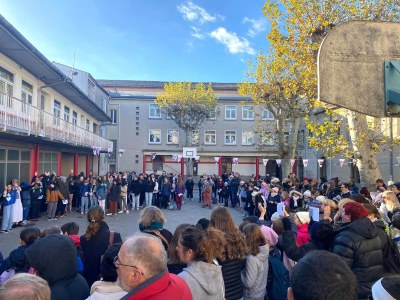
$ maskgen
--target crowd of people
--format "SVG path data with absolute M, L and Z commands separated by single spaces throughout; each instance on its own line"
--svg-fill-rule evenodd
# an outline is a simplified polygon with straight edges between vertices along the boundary
M 184 200 L 193 201 L 194 180 L 190 177 L 185 180 L 178 175 L 169 176 L 164 172 L 150 175 L 130 173 L 112 174 L 97 178 L 80 176 L 60 177 L 48 174 L 34 177 L 31 184 L 19 186 L 16 180 L 7 185 L 3 195 L 3 232 L 12 231 L 12 224 L 36 218 L 47 202 L 47 218 L 51 220 L 66 213 L 74 207 L 87 217 L 88 224 L 85 233 L 79 236 L 79 226 L 73 222 L 41 231 L 35 226 L 26 227 L 20 231 L 20 246 L 0 263 L 0 299 L 22 299 L 29 294 L 35 295 L 28 299 L 232 299 L 268 299 L 272 300 L 291 299 L 400 299 L 400 183 L 376 180 L 376 190 L 370 191 L 365 187 L 359 188 L 351 179 L 345 182 L 335 178 L 328 181 L 324 178 L 298 180 L 293 173 L 282 181 L 277 178 L 257 179 L 255 175 L 246 180 L 236 173 L 219 176 L 201 176 L 197 184 L 201 206 L 212 209 L 210 219 L 201 219 L 195 224 L 179 224 L 173 233 L 165 228 L 166 219 L 162 209 L 181 209 Z M 132 237 L 123 237 L 109 228 L 105 216 L 141 209 L 138 227 Z M 243 212 L 243 223 L 236 224 L 230 211 L 236 207 Z M 23 190 L 30 191 L 30 204 L 26 210 Z M 22 212 L 21 220 L 12 219 L 16 209 Z M 32 192 L 42 195 L 40 203 Z

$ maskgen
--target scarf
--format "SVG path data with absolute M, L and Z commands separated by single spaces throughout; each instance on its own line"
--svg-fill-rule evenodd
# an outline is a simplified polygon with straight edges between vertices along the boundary
M 146 231 L 150 231 L 154 230 L 158 231 L 163 229 L 163 223 L 159 221 L 154 221 L 156 222 L 152 222 L 147 226 L 145 226 L 141 223 L 139 223 L 139 228 L 141 232 Z

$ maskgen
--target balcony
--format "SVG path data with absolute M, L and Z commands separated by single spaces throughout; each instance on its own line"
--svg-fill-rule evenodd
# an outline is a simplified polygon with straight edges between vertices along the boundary
M 15 132 L 34 136 L 53 141 L 73 145 L 92 148 L 92 146 L 99 147 L 105 151 L 114 147 L 112 142 L 93 133 L 85 129 L 75 125 L 40 109 L 11 96 L 0 92 L 0 130 L 11 132 Z

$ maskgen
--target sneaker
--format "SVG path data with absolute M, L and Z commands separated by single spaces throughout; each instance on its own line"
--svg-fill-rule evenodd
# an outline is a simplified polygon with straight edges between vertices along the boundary
M 48 218 L 48 221 L 52 221 L 52 218 Z
M 112 213 L 108 213 L 105 215 L 110 216 L 112 215 Z
M 129 210 L 126 210 L 126 214 L 129 214 Z
M 82 215 L 85 213 L 82 211 L 81 214 Z
M 7 230 L 0 230 L 0 233 L 7 233 Z
M 124 212 L 125 211 L 121 210 L 118 212 L 120 214 Z
M 139 210 L 139 208 L 136 208 L 136 210 Z
M 25 221 L 21 221 L 23 222 L 20 224 L 25 225 L 29 222 L 27 220 L 23 220 Z
M 57 221 L 59 219 L 55 217 L 56 218 L 52 218 L 53 221 Z

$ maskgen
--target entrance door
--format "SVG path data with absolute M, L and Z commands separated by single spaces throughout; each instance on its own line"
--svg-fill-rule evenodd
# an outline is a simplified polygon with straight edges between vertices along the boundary
M 227 173 L 229 175 L 232 171 L 232 158 L 230 157 L 222 157 L 222 174 Z
M 164 160 L 163 156 L 159 155 L 158 155 L 153 159 L 152 166 L 152 170 L 162 171 L 163 169 L 163 160 Z
M 279 178 L 281 177 L 281 173 L 280 168 L 277 164 L 276 161 L 277 160 L 269 159 L 266 166 L 266 171 L 265 175 L 267 179 L 272 179 L 270 178 L 275 177 Z

